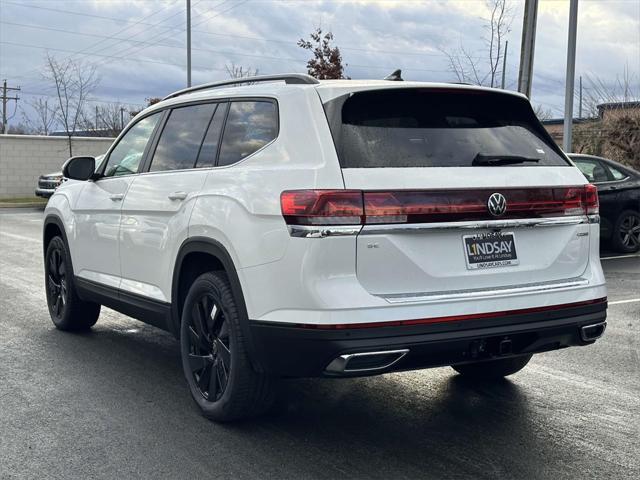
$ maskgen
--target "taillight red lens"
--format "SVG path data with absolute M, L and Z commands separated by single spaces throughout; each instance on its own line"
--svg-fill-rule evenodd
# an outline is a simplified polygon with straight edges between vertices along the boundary
M 599 213 L 599 201 L 597 189 L 596 185 L 590 184 L 585 185 L 583 195 L 584 193 L 583 201 L 586 214 L 590 215 Z
M 362 223 L 364 212 L 363 207 L 362 192 L 358 190 L 297 190 L 281 192 L 281 207 L 286 223 L 304 225 L 358 225 Z

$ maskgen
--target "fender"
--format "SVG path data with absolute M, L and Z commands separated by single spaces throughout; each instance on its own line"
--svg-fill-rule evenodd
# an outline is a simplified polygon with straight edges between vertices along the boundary
M 218 241 L 205 237 L 188 237 L 180 247 L 175 264 L 172 283 L 172 301 L 171 305 L 172 331 L 179 338 L 181 319 L 181 312 L 179 308 L 179 281 L 183 263 L 186 256 L 191 253 L 206 253 L 216 258 L 222 264 L 228 277 L 233 295 L 237 305 L 240 316 L 240 325 L 254 369 L 262 372 L 262 368 L 256 356 L 256 352 L 250 330 L 247 310 L 241 285 L 236 269 L 231 256 L 225 247 Z
M 64 241 L 67 246 L 69 245 L 65 230 L 63 221 L 55 214 L 48 214 L 45 218 L 43 224 L 42 234 L 43 246 L 43 255 L 45 255 L 47 246 L 46 241 L 46 234 L 47 226 L 51 224 L 56 225 L 61 232 Z

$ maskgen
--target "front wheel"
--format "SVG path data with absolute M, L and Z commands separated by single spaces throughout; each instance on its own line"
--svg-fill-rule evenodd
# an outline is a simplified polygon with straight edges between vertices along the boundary
M 70 256 L 64 241 L 60 236 L 55 236 L 48 244 L 45 256 L 45 285 L 47 302 L 50 316 L 57 329 L 68 331 L 87 330 L 97 322 L 101 308 L 100 304 L 82 301 L 76 293 Z
M 183 368 L 192 397 L 200 408 L 204 416 L 214 421 L 228 421 L 257 415 L 263 412 L 272 405 L 274 397 L 271 377 L 256 371 L 252 366 L 247 349 L 246 340 L 242 330 L 240 313 L 227 276 L 222 272 L 209 272 L 198 277 L 192 285 L 185 300 L 181 322 L 181 352 Z
M 520 356 L 502 359 L 491 360 L 452 366 L 453 369 L 463 376 L 474 379 L 482 379 L 486 380 L 497 379 L 513 374 L 523 369 L 531 359 L 533 355 L 524 355 Z
M 617 251 L 623 253 L 633 253 L 640 250 L 640 212 L 630 210 L 626 210 L 621 213 L 615 223 L 612 238 L 612 247 Z

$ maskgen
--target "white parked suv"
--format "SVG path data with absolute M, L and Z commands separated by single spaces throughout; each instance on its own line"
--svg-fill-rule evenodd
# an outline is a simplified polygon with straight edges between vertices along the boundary
M 597 191 L 559 149 L 536 118 L 528 100 L 520 94 L 472 86 L 390 81 L 318 81 L 305 75 L 279 75 L 207 84 L 177 92 L 137 115 L 109 149 L 103 166 L 95 173 L 92 157 L 73 157 L 64 166 L 64 176 L 83 182 L 67 182 L 55 191 L 46 208 L 43 233 L 48 306 L 54 324 L 62 330 L 85 329 L 97 323 L 101 304 L 169 331 L 180 338 L 183 365 L 190 392 L 206 417 L 223 421 L 261 413 L 272 403 L 277 377 L 356 376 L 449 365 L 463 375 L 490 380 L 522 370 L 534 353 L 593 343 L 606 329 L 606 289 L 599 258 Z

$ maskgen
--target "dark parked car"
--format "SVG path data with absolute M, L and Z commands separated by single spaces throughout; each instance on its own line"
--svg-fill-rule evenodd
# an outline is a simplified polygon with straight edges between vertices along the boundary
M 640 172 L 611 160 L 589 155 L 577 154 L 569 154 L 569 156 L 576 164 L 589 181 L 597 185 L 600 202 L 601 230 L 601 238 L 609 243 L 612 248 L 619 252 L 626 253 L 636 252 L 640 250 Z

